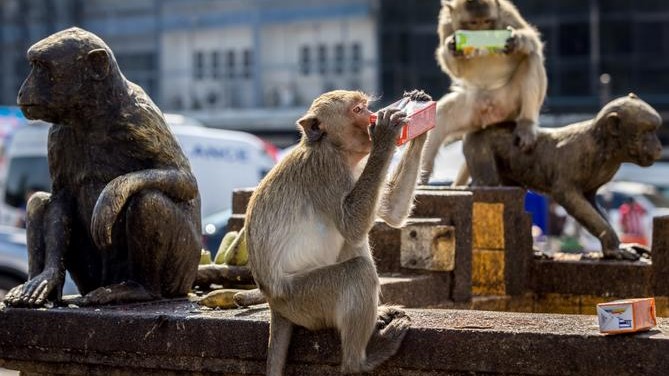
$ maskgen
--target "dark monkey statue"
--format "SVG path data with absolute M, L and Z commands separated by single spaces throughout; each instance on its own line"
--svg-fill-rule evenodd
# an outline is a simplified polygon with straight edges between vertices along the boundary
M 622 163 L 628 162 L 647 167 L 660 158 L 662 148 L 657 132 L 662 123 L 660 115 L 649 105 L 633 94 L 626 97 L 619 98 L 607 104 L 594 119 L 556 129 L 540 129 L 535 149 L 528 154 L 513 146 L 513 123 L 492 127 L 466 136 L 463 148 L 471 173 L 473 185 L 511 185 L 523 187 L 548 194 L 591 233 L 600 240 L 604 257 L 618 259 L 639 259 L 638 245 L 622 244 L 596 201 L 597 190 L 612 179 Z
M 48 300 L 57 301 L 61 299 L 65 270 L 69 271 L 82 296 L 72 302 L 83 305 L 120 303 L 186 295 L 196 275 L 200 249 L 200 200 L 197 185 L 188 162 L 167 125 L 161 112 L 141 88 L 125 79 L 110 48 L 95 34 L 76 28 L 71 28 L 52 35 L 38 42 L 29 49 L 27 54 L 32 70 L 20 89 L 17 101 L 27 118 L 52 122 L 48 142 L 48 160 L 52 182 L 52 193 L 37 192 L 29 200 L 27 210 L 27 228 L 29 260 L 29 280 L 8 292 L 4 302 L 13 306 L 41 306 Z

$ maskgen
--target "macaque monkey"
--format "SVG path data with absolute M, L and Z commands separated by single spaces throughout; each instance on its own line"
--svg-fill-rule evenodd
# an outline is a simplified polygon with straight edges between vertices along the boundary
M 293 324 L 312 330 L 329 327 L 336 328 L 340 334 L 343 354 L 341 370 L 346 373 L 370 371 L 394 354 L 398 350 L 411 321 L 401 310 L 389 307 L 378 307 L 380 285 L 368 239 L 368 234 L 377 215 L 393 227 L 402 226 L 411 210 L 426 133 L 411 141 L 399 165 L 390 180 L 385 182 L 391 158 L 396 148 L 395 141 L 406 118 L 406 114 L 394 109 L 379 112 L 376 124 L 370 125 L 369 97 L 361 92 L 338 90 L 326 93 L 315 99 L 308 111 L 297 123 L 302 133 L 300 144 L 265 177 L 254 192 L 247 210 L 246 225 L 249 263 L 259 289 L 270 305 L 271 315 L 267 375 L 281 375 L 284 368 Z M 252 299 L 257 290 L 246 295 Z
M 52 182 L 52 193 L 38 192 L 32 195 L 27 204 L 27 244 L 29 260 L 29 281 L 12 289 L 5 298 L 7 305 L 38 307 L 49 301 L 60 302 L 66 270 L 70 273 L 83 297 L 70 301 L 82 306 L 143 301 L 186 296 L 196 276 L 201 245 L 200 234 L 200 199 L 196 181 L 189 164 L 160 111 L 144 91 L 124 77 L 110 48 L 96 35 L 78 28 L 70 28 L 39 41 L 28 50 L 27 56 L 32 69 L 19 91 L 17 101 L 26 117 L 52 122 L 48 138 L 48 160 Z
M 458 140 L 467 133 L 481 129 L 493 124 L 508 121 L 516 121 L 513 143 L 526 153 L 535 144 L 539 112 L 546 94 L 547 80 L 544 64 L 543 48 L 538 31 L 526 22 L 509 0 L 452 0 L 442 2 L 438 25 L 439 45 L 436 51 L 436 58 L 442 70 L 449 75 L 453 83 L 451 91 L 437 102 L 437 125 L 428 138 L 423 159 L 423 171 L 422 182 L 427 183 L 434 167 L 434 160 L 442 144 Z M 468 58 L 456 49 L 454 31 L 459 30 L 494 30 L 511 29 L 511 36 L 507 41 L 503 54 L 491 54 Z M 460 175 L 455 184 L 466 182 L 467 171 L 461 171 Z
M 511 146 L 514 123 L 503 124 L 470 134 L 465 137 L 463 149 L 471 172 L 473 185 L 484 186 L 510 185 L 523 187 L 548 194 L 593 235 L 599 238 L 605 258 L 634 260 L 639 258 L 639 252 L 645 252 L 639 245 L 621 244 L 619 238 L 606 218 L 606 214 L 596 202 L 596 194 L 598 189 L 613 178 L 622 163 L 633 163 L 646 167 L 661 157 L 662 148 L 657 132 L 662 123 L 660 115 L 649 105 L 633 94 L 626 97 L 616 99 L 605 106 L 594 119 L 554 129 L 539 130 L 535 149 L 526 154 Z

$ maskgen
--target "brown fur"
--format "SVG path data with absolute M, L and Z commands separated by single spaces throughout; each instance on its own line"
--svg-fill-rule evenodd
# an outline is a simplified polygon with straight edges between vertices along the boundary
M 343 351 L 342 369 L 345 373 L 371 370 L 396 352 L 409 325 L 408 319 L 401 311 L 387 308 L 377 311 L 379 283 L 367 236 L 377 214 L 393 225 L 400 226 L 410 212 L 425 135 L 412 141 L 391 181 L 383 187 L 397 135 L 405 114 L 392 110 L 380 114 L 376 126 L 368 130 L 370 111 L 366 109 L 368 97 L 361 92 L 335 91 L 324 94 L 315 100 L 307 113 L 298 122 L 303 134 L 300 144 L 266 176 L 254 192 L 248 207 L 246 224 L 250 266 L 257 284 L 269 303 L 271 311 L 271 330 L 268 357 L 268 375 L 279 375 L 283 370 L 293 323 L 311 329 L 334 327 L 340 331 Z M 355 173 L 366 158 L 366 162 L 359 177 Z M 383 329 L 376 328 L 379 316 L 383 318 Z M 358 114 L 352 110 L 357 106 L 363 106 Z
M 513 121 L 517 122 L 514 141 L 523 151 L 529 151 L 534 144 L 539 113 L 546 94 L 547 80 L 544 65 L 543 47 L 538 31 L 524 20 L 513 3 L 507 0 L 454 0 L 444 2 L 440 12 L 438 29 L 439 45 L 436 51 L 436 58 L 441 68 L 454 81 L 450 92 L 437 102 L 437 126 L 428 139 L 423 160 L 423 182 L 427 182 L 433 169 L 434 160 L 442 144 L 455 141 L 467 133 L 504 121 Z M 506 53 L 468 58 L 455 51 L 454 31 L 458 30 L 507 29 L 512 29 L 512 36 L 507 42 Z
M 648 104 L 632 94 L 627 97 L 616 99 L 605 106 L 594 119 L 556 129 L 540 130 L 535 149 L 526 154 L 510 146 L 513 135 L 513 124 L 500 125 L 465 136 L 464 151 L 471 172 L 474 185 L 515 185 L 550 194 L 557 203 L 561 205 L 592 234 L 600 239 L 604 256 L 608 258 L 620 258 L 635 259 L 639 256 L 628 246 L 620 247 L 620 241 L 595 199 L 598 189 L 613 178 L 622 163 L 627 162 L 649 167 L 661 154 L 661 145 L 656 133 L 662 123 L 660 115 Z
M 48 145 L 49 167 L 53 183 L 51 195 L 43 192 L 31 196 L 27 210 L 27 231 L 31 280 L 9 292 L 5 300 L 12 305 L 41 306 L 48 299 L 59 300 L 66 269 L 84 296 L 75 303 L 89 305 L 145 300 L 186 295 L 195 277 L 200 250 L 200 201 L 196 182 L 188 162 L 170 131 L 160 111 L 140 87 L 126 80 L 119 69 L 111 50 L 100 38 L 84 30 L 72 28 L 49 36 L 28 49 L 28 58 L 33 68 L 19 92 L 18 101 L 27 118 L 54 122 L 50 129 Z

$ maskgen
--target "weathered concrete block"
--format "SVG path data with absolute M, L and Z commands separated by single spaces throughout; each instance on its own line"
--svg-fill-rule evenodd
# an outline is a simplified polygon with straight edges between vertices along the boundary
M 440 306 L 451 302 L 448 291 L 444 288 L 452 285 L 450 273 L 429 273 L 425 274 L 410 275 L 406 274 L 396 276 L 380 275 L 381 291 L 381 301 L 383 304 L 403 306 L 409 308 L 420 308 Z
M 233 190 L 232 205 L 232 214 L 245 214 L 247 209 L 248 203 L 255 188 L 251 187 L 252 188 L 241 188 Z
M 97 308 L 32 310 L 0 308 L 0 366 L 39 374 L 82 375 L 255 375 L 264 375 L 269 324 L 267 306 L 236 310 L 204 311 L 188 301 L 166 301 L 157 303 Z M 661 333 L 669 331 L 669 321 L 659 318 L 657 331 L 621 336 L 604 336 L 598 333 L 595 316 L 571 315 L 549 315 L 453 310 L 410 310 L 406 311 L 412 321 L 410 329 L 397 354 L 369 375 L 400 376 L 471 375 L 664 375 L 669 367 L 669 337 Z M 332 330 L 311 332 L 296 326 L 288 353 L 286 375 L 339 375 L 340 347 L 338 335 Z M 621 356 L 621 349 L 633 357 Z
M 669 216 L 657 217 L 653 219 L 652 261 L 652 288 L 655 295 L 669 296 Z
M 472 234 L 471 230 L 472 218 L 473 196 L 471 192 L 459 190 L 452 190 L 441 187 L 420 186 L 416 193 L 415 206 L 411 217 L 418 218 L 440 218 L 443 225 L 453 226 L 455 230 L 455 268 L 453 272 L 453 280 L 452 297 L 457 302 L 468 302 L 472 296 L 471 273 L 471 259 L 472 255 L 471 246 Z
M 455 254 L 456 246 L 455 229 L 453 226 L 435 225 L 426 226 L 422 225 L 408 225 L 401 229 L 401 264 L 403 268 L 436 271 L 452 271 L 455 267 Z
M 505 274 L 505 252 L 498 250 L 484 250 L 474 249 L 472 253 L 472 291 L 475 296 L 496 295 L 506 295 Z
M 501 250 L 505 250 L 504 217 L 504 203 L 488 203 L 474 202 L 473 206 L 472 221 L 472 245 L 473 249 L 480 249 Z
M 548 293 L 546 294 L 538 294 L 535 299 L 534 312 L 543 313 L 577 314 L 579 314 L 581 309 L 580 302 L 580 295 L 562 294 Z
M 596 260 L 564 261 L 544 260 L 533 260 L 533 291 L 537 293 L 554 293 L 579 295 L 610 296 L 625 298 L 630 298 L 652 296 L 651 276 L 652 270 L 651 265 L 639 262 Z

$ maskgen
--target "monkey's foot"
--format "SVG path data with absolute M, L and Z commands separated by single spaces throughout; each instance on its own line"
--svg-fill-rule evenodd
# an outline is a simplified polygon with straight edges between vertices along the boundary
M 39 307 L 44 306 L 50 297 L 56 301 L 60 299 L 62 292 L 63 279 L 57 271 L 53 271 L 45 270 L 45 271 L 26 282 L 11 289 L 4 298 L 4 302 L 9 306 L 18 307 Z
M 378 317 L 377 318 L 377 329 L 381 330 L 391 323 L 393 319 L 397 319 L 403 317 L 407 317 L 405 312 L 401 309 L 396 307 L 390 306 L 379 306 L 377 313 Z
M 396 353 L 409 329 L 411 320 L 403 311 L 397 308 L 383 306 L 378 309 L 378 316 L 377 329 L 367 346 L 367 358 L 366 363 L 360 371 L 367 372 L 375 368 Z
M 73 299 L 72 303 L 79 306 L 89 306 L 113 304 L 137 302 L 154 300 L 160 297 L 149 292 L 142 286 L 132 281 L 98 288 L 90 292 L 83 296 Z
M 636 261 L 643 257 L 644 258 L 649 259 L 651 254 L 650 249 L 643 245 L 635 243 L 626 243 L 620 245 L 618 249 L 610 250 L 603 252 L 605 259 L 610 259 L 625 260 Z

